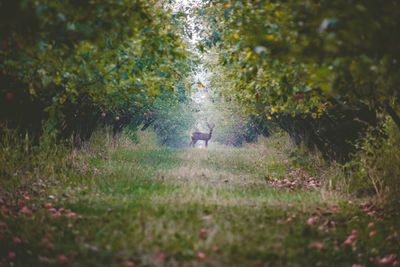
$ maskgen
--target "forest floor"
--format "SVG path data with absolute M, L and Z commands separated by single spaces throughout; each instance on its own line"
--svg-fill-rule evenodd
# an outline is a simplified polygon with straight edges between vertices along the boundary
M 238 148 L 224 147 L 196 148 L 177 150 L 159 147 L 151 139 L 151 133 L 145 133 L 139 145 L 120 145 L 104 152 L 88 151 L 77 157 L 83 160 L 78 164 L 83 174 L 60 183 L 42 180 L 37 193 L 28 190 L 21 193 L 21 199 L 12 205 L 4 199 L 0 216 L 0 266 L 47 266 L 55 265 L 78 266 L 354 266 L 400 265 L 400 242 L 398 237 L 400 222 L 398 215 L 384 216 L 369 200 L 356 198 L 330 189 L 331 184 L 326 177 L 317 177 L 318 173 L 303 169 L 299 163 L 302 159 L 293 155 L 292 146 L 285 136 L 280 135 Z

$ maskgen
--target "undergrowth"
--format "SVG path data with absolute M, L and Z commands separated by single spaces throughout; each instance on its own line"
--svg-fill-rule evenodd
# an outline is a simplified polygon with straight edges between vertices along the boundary
M 0 261 L 1 265 L 30 266 L 65 265 L 76 266 L 282 266 L 345 266 L 356 264 L 372 266 L 381 262 L 396 264 L 400 245 L 398 237 L 399 217 L 395 212 L 390 216 L 375 207 L 372 203 L 337 190 L 341 184 L 335 176 L 342 175 L 337 167 L 327 167 L 322 160 L 295 149 L 286 135 L 278 133 L 269 138 L 260 138 L 257 143 L 247 144 L 240 148 L 212 146 L 207 149 L 176 150 L 159 146 L 156 135 L 150 131 L 138 132 L 138 143 L 134 144 L 125 136 L 112 136 L 110 131 L 103 130 L 94 134 L 90 142 L 79 149 L 68 148 L 66 144 L 55 145 L 52 140 L 43 138 L 39 146 L 34 146 L 26 140 L 8 136 L 7 142 L 2 142 L 1 159 L 3 163 L 13 157 L 13 162 L 1 167 L 2 177 L 0 224 Z M 325 186 L 308 189 L 287 187 L 277 188 L 270 185 L 269 180 L 292 180 L 290 173 L 322 181 Z M 14 159 L 23 159 L 20 163 Z

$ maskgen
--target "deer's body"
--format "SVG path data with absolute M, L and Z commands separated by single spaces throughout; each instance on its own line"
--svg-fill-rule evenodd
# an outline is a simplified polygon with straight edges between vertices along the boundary
M 206 147 L 208 146 L 208 142 L 211 138 L 212 136 L 212 132 L 215 125 L 210 126 L 208 123 L 207 126 L 209 127 L 210 131 L 209 133 L 198 132 L 194 132 L 191 134 L 191 138 L 192 140 L 189 145 L 194 147 L 196 143 L 198 140 L 202 140 L 205 141 L 205 145 Z

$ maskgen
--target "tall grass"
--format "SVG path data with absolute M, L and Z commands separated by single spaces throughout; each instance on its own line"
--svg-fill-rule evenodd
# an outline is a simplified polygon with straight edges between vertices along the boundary
M 176 150 L 160 146 L 154 133 L 150 131 L 138 132 L 138 143 L 132 143 L 124 135 L 113 137 L 109 130 L 100 130 L 94 134 L 91 140 L 79 150 L 43 141 L 38 149 L 22 140 L 9 141 L 5 147 L 23 150 L 26 144 L 29 152 L 39 149 L 36 156 L 30 156 L 34 163 L 26 162 L 22 166 L 15 163 L 14 168 L 29 170 L 37 166 L 36 179 L 44 181 L 36 182 L 35 190 L 22 190 L 17 178 L 10 177 L 18 187 L 4 187 L 0 215 L 0 265 L 29 266 L 53 265 L 90 266 L 144 266 L 325 266 L 361 264 L 368 264 L 371 257 L 376 261 L 397 251 L 399 247 L 395 232 L 400 227 L 398 218 L 371 217 L 357 207 L 361 199 L 352 199 L 350 195 L 338 194 L 328 188 L 318 188 L 309 191 L 301 190 L 278 189 L 268 185 L 265 178 L 269 175 L 277 179 L 283 179 L 288 172 L 301 168 L 319 177 L 328 171 L 321 160 L 300 154 L 305 152 L 297 150 L 286 135 L 278 133 L 270 138 L 260 138 L 257 143 L 247 144 L 241 148 L 218 146 L 201 149 Z M 341 245 L 354 229 L 358 231 L 356 242 L 349 246 Z M 374 239 L 368 236 L 371 230 L 377 231 Z M 375 223 L 374 229 L 367 226 L 371 221 Z M 14 173 L 10 164 L 7 173 Z M 24 157 L 22 151 L 14 157 Z M 39 191 L 39 182 L 45 191 Z M 16 253 L 15 257 L 10 258 L 9 253 Z M 26 188 L 33 184 L 24 182 Z
M 0 144 L 0 178 L 1 188 L 9 192 L 16 192 L 18 188 L 26 187 L 30 188 L 31 183 L 36 182 L 40 179 L 45 179 L 55 181 L 65 181 L 68 177 L 68 171 L 72 169 L 74 160 L 72 159 L 73 155 L 67 144 L 60 144 L 55 141 L 55 137 L 45 133 L 39 140 L 38 144 L 33 144 L 29 137 L 21 137 L 16 131 L 5 128 L 1 128 L 2 134 Z
M 400 201 L 400 131 L 391 118 L 387 117 L 382 124 L 375 128 L 369 128 L 364 137 L 360 139 L 358 145 L 359 151 L 354 155 L 354 159 L 346 165 L 350 175 L 348 183 L 353 192 L 370 193 L 375 193 L 380 200 L 391 203 Z

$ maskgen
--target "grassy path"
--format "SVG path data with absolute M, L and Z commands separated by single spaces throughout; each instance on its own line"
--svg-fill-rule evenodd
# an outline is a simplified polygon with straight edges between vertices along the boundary
M 397 251 L 400 246 L 396 232 L 399 228 L 399 222 L 395 219 L 375 220 L 360 209 L 356 199 L 352 205 L 345 199 L 323 189 L 290 191 L 278 190 L 267 185 L 265 178 L 267 174 L 280 178 L 295 168 L 284 162 L 288 157 L 289 148 L 285 139 L 272 139 L 242 148 L 224 148 L 172 150 L 146 144 L 116 149 L 107 156 L 93 155 L 85 158 L 88 165 L 96 175 L 86 175 L 71 181 L 61 188 L 54 187 L 42 200 L 58 209 L 62 206 L 61 216 L 50 216 L 46 210 L 36 212 L 36 216 L 30 221 L 16 219 L 11 227 L 28 241 L 21 250 L 21 244 L 10 243 L 4 250 L 4 254 L 11 249 L 22 257 L 14 260 L 17 265 L 36 265 L 39 259 L 42 265 L 97 266 L 103 265 L 124 266 L 207 266 L 350 266 L 354 264 L 373 265 L 380 259 Z M 370 238 L 371 230 L 377 234 Z

